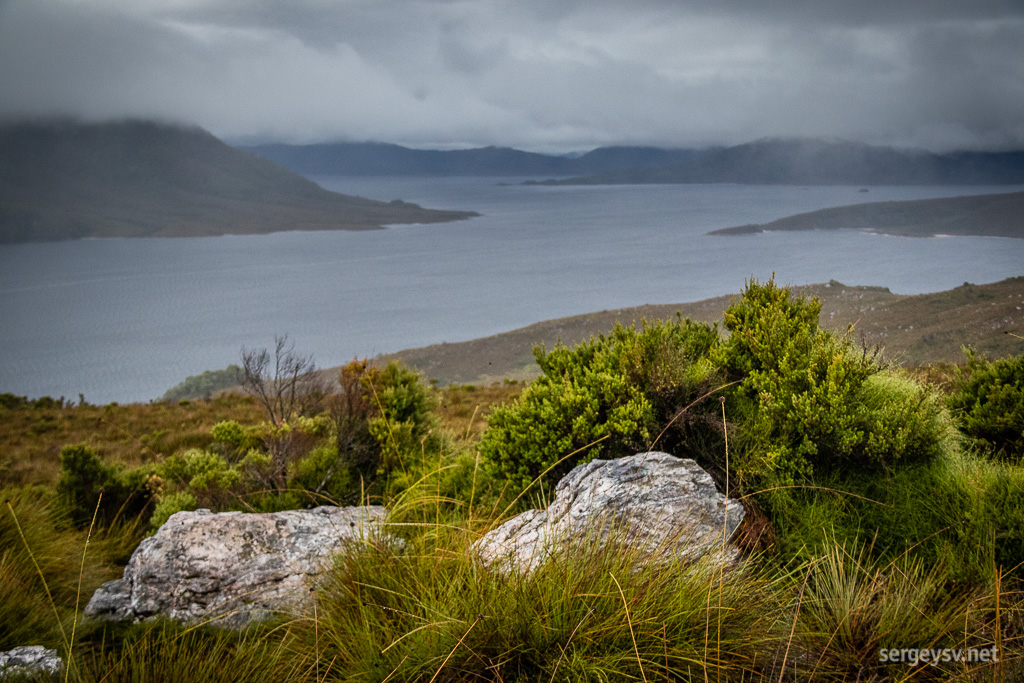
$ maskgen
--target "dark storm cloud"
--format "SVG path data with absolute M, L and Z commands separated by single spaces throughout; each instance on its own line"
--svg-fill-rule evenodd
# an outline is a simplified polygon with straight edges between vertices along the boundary
M 376 139 L 423 145 L 507 144 L 538 149 L 567 149 L 622 142 L 685 145 L 732 143 L 769 135 L 828 136 L 931 148 L 1024 146 L 1024 10 L 1019 2 L 940 0 L 875 1 L 730 0 L 714 3 L 668 0 L 643 3 L 600 0 L 156 0 L 11 0 L 0 4 L 0 115 L 76 114 L 89 118 L 148 116 L 193 121 L 221 135 L 249 139 Z

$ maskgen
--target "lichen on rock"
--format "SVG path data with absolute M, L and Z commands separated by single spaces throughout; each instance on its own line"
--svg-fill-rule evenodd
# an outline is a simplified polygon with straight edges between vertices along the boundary
M 530 510 L 519 515 L 481 537 L 473 546 L 477 555 L 486 566 L 503 571 L 532 572 L 552 555 L 585 542 L 601 543 L 615 537 L 651 560 L 677 559 L 690 560 L 714 552 L 718 561 L 732 561 L 739 551 L 728 542 L 745 515 L 741 503 L 719 493 L 711 476 L 690 459 L 683 459 L 661 452 L 648 452 L 612 460 L 596 460 L 577 466 L 557 484 L 553 501 L 546 510 Z

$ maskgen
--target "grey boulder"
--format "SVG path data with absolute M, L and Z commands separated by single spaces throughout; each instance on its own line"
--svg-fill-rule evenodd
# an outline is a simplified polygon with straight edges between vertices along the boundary
M 335 554 L 355 544 L 387 540 L 379 531 L 387 510 L 380 506 L 346 507 L 327 507 L 271 513 L 211 512 L 207 510 L 174 513 L 153 537 L 143 540 L 132 556 L 121 579 L 106 583 L 96 591 L 85 610 L 85 616 L 100 619 L 136 621 L 160 616 L 184 623 L 211 622 L 221 626 L 237 628 L 275 613 L 298 614 L 307 611 L 312 604 L 311 591 L 315 577 L 329 567 Z
M 614 537 L 652 560 L 682 559 L 692 560 L 709 553 L 716 561 L 729 562 L 737 558 L 738 550 L 728 542 L 745 515 L 741 503 L 719 493 L 711 476 L 692 460 L 678 458 L 663 452 L 648 452 L 612 460 L 596 460 L 577 466 L 557 484 L 553 501 L 546 510 L 529 510 L 482 536 L 474 545 L 475 552 L 485 566 L 502 571 L 532 572 L 555 553 L 567 551 L 587 543 L 601 544 Z
M 41 675 L 58 676 L 63 670 L 63 662 L 56 650 L 45 648 L 41 646 L 20 646 L 4 652 L 0 652 L 0 680 L 15 676 L 36 676 Z

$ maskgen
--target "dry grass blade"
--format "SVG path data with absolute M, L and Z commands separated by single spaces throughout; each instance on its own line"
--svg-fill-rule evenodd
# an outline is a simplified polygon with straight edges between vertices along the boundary
M 481 615 L 477 615 L 473 622 L 456 644 L 454 648 L 450 651 L 433 676 L 430 680 L 431 683 L 435 680 L 451 657 L 458 649 L 469 634 L 473 629 L 482 619 Z
M 801 586 L 797 601 L 796 609 L 793 618 L 790 635 L 788 639 L 784 656 L 780 670 L 779 679 L 779 683 L 782 683 L 788 657 L 798 621 L 804 593 L 810 573 L 815 563 L 810 563 Z
M 83 550 L 77 586 L 73 626 L 72 625 L 71 644 L 68 650 L 68 661 L 65 667 L 65 683 L 67 682 L 73 660 L 72 653 L 78 622 L 78 615 L 80 603 L 82 580 L 84 573 L 86 555 L 102 500 L 103 492 L 101 489 L 97 501 L 89 527 Z
M 42 583 L 50 605 L 54 613 L 66 650 L 70 652 L 70 644 L 50 589 L 43 572 L 29 544 L 13 507 L 9 500 L 5 501 L 23 544 L 31 560 Z
M 627 601 L 618 580 L 610 574 L 617 587 L 622 600 L 632 641 L 641 675 L 645 683 L 647 680 L 644 671 L 637 644 Z

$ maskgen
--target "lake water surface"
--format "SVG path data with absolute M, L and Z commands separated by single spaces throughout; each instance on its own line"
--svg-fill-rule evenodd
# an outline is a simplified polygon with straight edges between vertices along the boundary
M 770 233 L 744 236 L 707 236 L 708 230 L 767 221 L 803 211 L 858 202 L 1016 191 L 1021 187 L 873 187 L 865 194 L 856 187 L 792 187 L 724 185 L 670 185 L 557 187 L 501 185 L 493 178 L 333 178 L 315 179 L 329 189 L 384 200 L 399 198 L 435 208 L 473 209 L 484 215 L 470 221 L 363 232 L 288 232 L 269 235 L 182 239 L 115 239 L 0 246 L 0 393 L 84 397 L 91 402 L 150 400 L 189 375 L 237 362 L 241 346 L 269 347 L 275 334 L 289 333 L 299 352 L 312 353 L 320 366 L 443 341 L 454 342 L 497 333 L 553 317 L 642 304 L 684 302 L 739 291 L 749 276 L 799 285 L 835 279 L 847 284 L 887 286 L 896 293 L 921 293 L 1024 274 L 1024 240 L 952 237 L 916 239 L 847 232 Z

